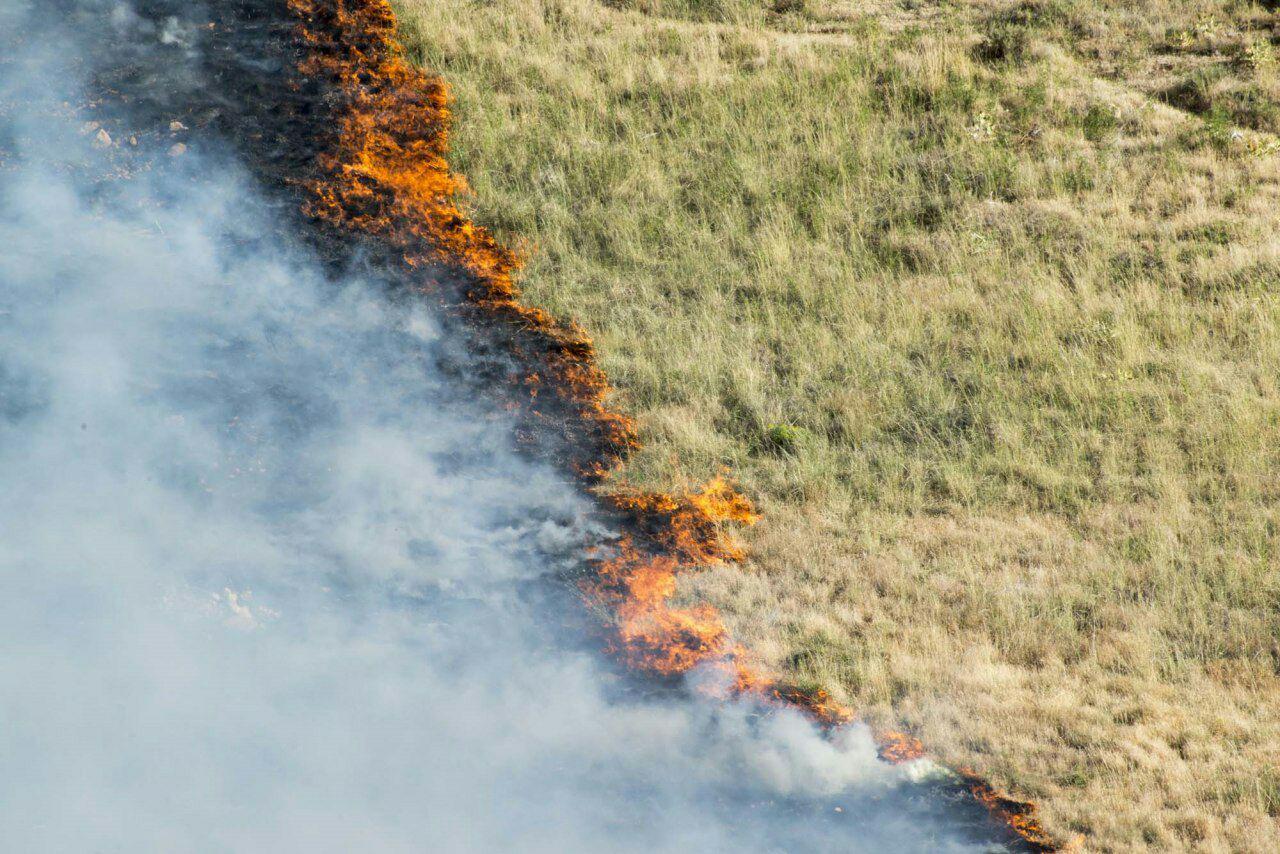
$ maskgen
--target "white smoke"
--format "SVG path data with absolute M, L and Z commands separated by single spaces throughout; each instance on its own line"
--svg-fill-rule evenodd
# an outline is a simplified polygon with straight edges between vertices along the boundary
M 451 386 L 436 365 L 450 351 L 424 307 L 389 299 L 377 284 L 352 277 L 335 282 L 304 249 L 277 238 L 246 175 L 193 151 L 122 180 L 99 181 L 120 167 L 118 138 L 103 148 L 66 103 L 78 103 L 68 44 L 34 40 L 38 55 L 0 66 L 0 325 L 0 821 L 4 850 L 25 852 L 252 851 L 535 851 L 966 850 L 941 807 L 920 801 L 909 774 L 878 762 L 866 730 L 852 727 L 827 740 L 796 713 L 761 714 L 750 703 L 719 708 L 668 695 L 642 698 L 586 648 L 566 640 L 556 573 L 574 565 L 593 532 L 589 504 L 550 469 L 515 456 L 509 421 Z M 138 29 L 133 15 L 99 3 L 104 19 L 165 44 L 185 32 L 181 21 Z M 6 23 L 28 21 L 19 5 L 0 0 Z

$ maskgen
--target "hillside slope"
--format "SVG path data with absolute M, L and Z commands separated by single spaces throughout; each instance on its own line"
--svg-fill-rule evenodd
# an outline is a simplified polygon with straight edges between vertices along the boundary
M 688 487 L 728 467 L 765 514 L 746 539 L 753 560 L 689 579 L 685 595 L 720 606 L 739 637 L 780 668 L 825 687 L 875 720 L 903 722 L 947 763 L 970 766 L 1012 792 L 1040 801 L 1051 829 L 1097 850 L 1277 850 L 1280 842 L 1280 308 L 1280 158 L 1276 4 L 1092 0 L 927 3 L 716 0 L 397 0 L 414 57 L 449 80 L 456 96 L 455 165 L 473 182 L 476 217 L 530 252 L 523 282 L 531 301 L 585 325 L 646 442 L 625 476 L 658 490 Z

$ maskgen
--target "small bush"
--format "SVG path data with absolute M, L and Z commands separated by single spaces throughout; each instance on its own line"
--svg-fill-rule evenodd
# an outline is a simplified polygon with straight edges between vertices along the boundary
M 803 428 L 788 424 L 777 424 L 769 427 L 765 432 L 764 443 L 767 448 L 776 452 L 787 454 L 795 454 L 807 440 L 809 436 L 808 431 Z
M 1013 22 L 996 22 L 975 51 L 977 58 L 990 63 L 999 62 L 1019 64 L 1026 61 L 1030 53 L 1033 42 L 1031 30 L 1025 25 Z
M 771 9 L 775 14 L 802 14 L 807 11 L 807 0 L 772 0 Z
M 1204 118 L 1206 136 L 1212 144 L 1220 148 L 1225 148 L 1233 141 L 1234 131 L 1230 114 L 1226 108 L 1220 105 L 1215 105 Z
M 987 19 L 985 37 L 975 50 L 977 58 L 989 62 L 1022 63 L 1029 57 L 1036 33 L 1042 33 L 1051 38 L 1053 31 L 1072 25 L 1071 18 L 1065 5 L 1057 0 L 1025 0 L 1018 5 L 1001 10 Z
M 1249 85 L 1229 92 L 1224 99 L 1235 123 L 1254 130 L 1266 132 L 1274 132 L 1280 129 L 1280 108 L 1273 97 L 1255 85 Z
M 1249 43 L 1244 49 L 1242 58 L 1244 63 L 1257 75 L 1263 75 L 1274 71 L 1277 65 L 1277 57 L 1275 49 L 1269 40 L 1258 38 Z
M 1098 104 L 1092 104 L 1088 109 L 1083 118 L 1082 124 L 1085 137 L 1092 142 L 1096 143 L 1101 141 L 1116 130 L 1118 118 L 1114 109 Z
M 1065 787 L 1076 788 L 1083 788 L 1089 783 L 1089 776 L 1082 770 L 1076 769 L 1064 775 L 1059 778 L 1059 784 Z

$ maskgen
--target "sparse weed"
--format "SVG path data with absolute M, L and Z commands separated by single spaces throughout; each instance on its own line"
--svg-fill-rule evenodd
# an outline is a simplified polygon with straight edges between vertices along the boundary
M 1249 154 L 1255 157 L 1269 157 L 1280 153 L 1280 139 L 1273 137 L 1264 137 L 1255 134 L 1248 137 L 1245 142 L 1246 148 Z
M 968 133 L 973 140 L 980 143 L 989 143 L 995 140 L 997 135 L 997 129 L 995 121 L 989 113 L 984 111 L 974 116 L 972 121 L 968 128 Z
M 1223 22 L 1215 15 L 1211 13 L 1203 13 L 1197 17 L 1194 26 L 1194 30 L 1197 36 L 1204 38 L 1215 38 L 1222 33 L 1224 26 Z
M 1245 48 L 1243 56 L 1245 62 L 1256 74 L 1263 75 L 1272 73 L 1277 67 L 1277 52 L 1269 40 L 1261 38 L 1254 38 Z

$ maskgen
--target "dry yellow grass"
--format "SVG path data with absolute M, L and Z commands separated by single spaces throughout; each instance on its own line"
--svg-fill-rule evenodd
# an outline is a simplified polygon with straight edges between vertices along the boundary
M 535 250 L 524 283 L 532 301 L 585 324 L 647 443 L 625 476 L 658 489 L 691 485 L 728 466 L 762 507 L 766 520 L 748 534 L 752 562 L 690 578 L 684 592 L 723 608 L 737 635 L 782 669 L 823 685 L 873 718 L 906 723 L 946 762 L 972 766 L 1012 792 L 1041 801 L 1051 829 L 1094 850 L 1280 850 L 1280 156 L 1275 138 L 1274 4 L 1092 1 L 772 4 L 735 0 L 397 0 L 416 57 L 451 81 L 458 100 L 455 163 L 472 181 L 478 218 Z

